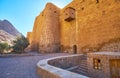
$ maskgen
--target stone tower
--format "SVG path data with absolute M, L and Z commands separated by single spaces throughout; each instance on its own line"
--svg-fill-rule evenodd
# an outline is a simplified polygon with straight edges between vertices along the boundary
M 42 18 L 43 22 L 41 24 L 41 29 L 39 30 L 40 32 L 39 47 L 39 52 L 44 53 L 46 53 L 51 52 L 49 53 L 54 52 L 58 52 L 59 51 L 60 41 L 60 25 L 59 21 L 60 9 L 56 7 L 56 6 L 51 3 L 47 3 L 46 7 L 42 13 Z

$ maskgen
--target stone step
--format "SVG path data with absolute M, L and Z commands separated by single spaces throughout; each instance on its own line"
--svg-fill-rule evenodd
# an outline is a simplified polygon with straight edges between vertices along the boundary
M 85 56 L 87 56 L 87 54 L 82 55 Z
M 77 70 L 73 72 L 84 75 L 88 75 L 88 72 L 86 72 Z
M 76 70 L 88 72 L 88 68 L 84 68 L 78 67 Z
M 84 65 L 85 66 L 81 65 L 83 66 L 79 66 L 78 68 L 82 68 L 85 69 L 88 67 Z
M 71 71 L 79 74 L 88 76 L 88 72 L 87 63 L 87 57 L 82 57 L 83 60 L 81 60 L 79 65 L 78 68 L 76 68 L 72 70 L 69 71 Z
M 85 60 L 79 60 L 82 61 L 86 61 L 87 63 L 87 60 L 83 59 Z
M 88 70 L 88 67 L 86 65 L 82 65 L 77 68 L 79 69 Z
M 83 66 L 81 65 L 86 66 L 87 66 L 87 63 L 83 62 L 85 63 L 80 63 L 79 66 Z
M 79 61 L 86 61 L 87 63 L 87 59 L 82 59 Z
M 89 72 L 85 71 L 75 70 L 71 71 L 79 74 L 86 75 L 87 77 L 88 73 Z
M 84 65 L 88 66 L 87 65 L 87 63 L 83 62 L 85 63 L 80 63 L 79 66 Z
M 79 67 L 76 69 L 81 70 L 88 70 L 88 68 L 86 67 Z
M 83 59 L 87 60 L 87 57 L 81 57 L 81 59 L 82 59 L 85 60 Z
M 79 66 L 78 68 L 72 70 L 79 71 L 88 72 L 88 68 L 86 67 Z
M 71 67 L 67 69 L 66 70 L 70 71 L 78 68 L 78 66 L 73 66 L 75 67 Z
M 80 61 L 80 64 L 87 64 L 87 62 L 85 61 Z

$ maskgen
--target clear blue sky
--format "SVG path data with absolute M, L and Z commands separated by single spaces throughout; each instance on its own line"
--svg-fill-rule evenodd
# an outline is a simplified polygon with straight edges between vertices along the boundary
M 58 7 L 62 8 L 71 2 L 73 0 L 0 0 L 0 20 L 2 20 L 6 19 L 12 23 L 15 27 L 16 28 L 24 35 L 26 36 L 26 34 L 28 31 L 32 31 L 32 30 L 34 23 L 35 17 L 40 14 L 40 13 L 44 8 L 47 2 L 51 2 L 58 6 Z

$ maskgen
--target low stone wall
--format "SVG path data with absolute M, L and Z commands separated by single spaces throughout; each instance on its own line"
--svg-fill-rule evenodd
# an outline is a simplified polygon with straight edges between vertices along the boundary
M 63 68 L 61 69 L 66 69 L 77 66 L 79 65 L 81 58 L 82 60 L 82 55 L 79 56 L 78 54 L 78 56 L 66 57 L 59 58 L 47 61 L 49 62 L 47 63 L 56 67 Z
M 65 70 L 64 69 L 68 69 L 73 68 L 78 66 L 80 62 L 81 59 L 82 61 L 82 56 L 84 55 L 81 54 L 78 54 L 74 55 L 62 56 L 48 59 L 39 61 L 37 65 L 37 73 L 40 78 L 90 78 L 76 73 L 75 73 Z M 61 69 L 62 67 L 63 69 Z
M 28 53 L 24 53 L 22 54 L 0 54 L 0 57 L 6 58 L 7 57 L 18 57 L 31 56 L 40 56 L 42 54 L 32 54 Z

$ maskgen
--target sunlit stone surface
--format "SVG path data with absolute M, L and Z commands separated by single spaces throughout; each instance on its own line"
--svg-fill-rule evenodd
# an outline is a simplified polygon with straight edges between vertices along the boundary
M 120 42 L 120 18 L 120 1 L 118 0 L 93 0 L 89 1 L 83 0 L 73 0 L 72 2 L 65 7 L 61 9 L 51 3 L 48 3 L 43 11 L 37 16 L 35 21 L 34 26 L 32 33 L 32 38 L 29 38 L 31 43 L 29 48 L 31 48 L 31 50 L 36 50 L 42 53 L 55 52 L 57 52 L 61 50 L 63 52 L 68 52 L 73 53 L 73 46 L 76 46 L 76 53 L 86 53 L 96 51 L 118 51 L 116 52 L 120 51 L 120 44 L 115 44 L 114 46 L 115 41 Z M 109 47 L 110 46 L 106 44 L 114 45 Z

